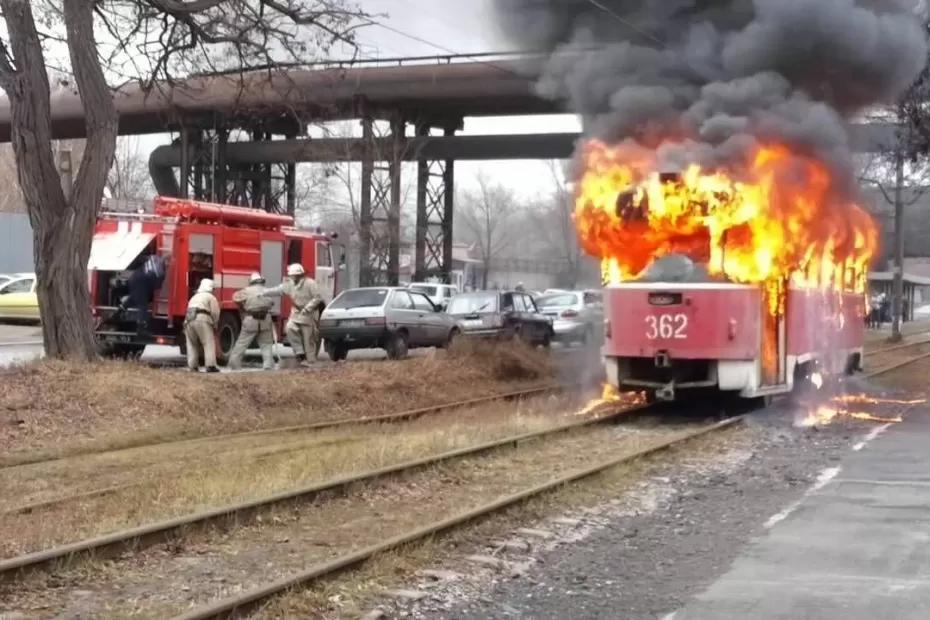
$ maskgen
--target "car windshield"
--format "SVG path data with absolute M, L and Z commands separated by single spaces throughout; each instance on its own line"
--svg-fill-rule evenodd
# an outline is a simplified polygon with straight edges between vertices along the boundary
M 437 287 L 433 286 L 419 285 L 410 285 L 409 289 L 416 292 L 422 293 L 428 296 L 433 297 L 437 295 Z
M 469 314 L 481 312 L 496 312 L 498 304 L 498 295 L 495 293 L 479 293 L 475 294 L 460 295 L 453 298 L 450 303 L 447 312 L 450 314 Z
M 538 298 L 536 301 L 537 306 L 541 309 L 552 307 L 570 306 L 577 303 L 577 296 L 574 294 L 555 294 Z
M 329 308 L 336 309 L 349 309 L 367 307 L 379 307 L 383 305 L 387 297 L 389 289 L 383 288 L 377 289 L 357 289 L 345 291 L 336 298 L 329 306 Z

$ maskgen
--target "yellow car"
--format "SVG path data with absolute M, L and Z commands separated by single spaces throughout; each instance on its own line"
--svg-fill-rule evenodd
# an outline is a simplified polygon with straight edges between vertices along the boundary
M 39 321 L 40 317 L 36 288 L 36 279 L 35 274 L 18 274 L 12 280 L 0 285 L 0 320 L 16 320 Z

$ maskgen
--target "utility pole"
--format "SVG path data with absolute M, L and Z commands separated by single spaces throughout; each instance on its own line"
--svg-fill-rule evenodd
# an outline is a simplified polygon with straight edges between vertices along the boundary
M 893 291 L 892 308 L 892 332 L 891 341 L 896 342 L 902 340 L 901 325 L 904 307 L 904 283 L 903 279 L 904 271 L 904 239 L 903 204 L 904 160 L 903 149 L 899 146 L 895 154 L 895 172 L 894 205 L 895 214 L 894 227 L 894 242 L 895 246 L 894 257 Z

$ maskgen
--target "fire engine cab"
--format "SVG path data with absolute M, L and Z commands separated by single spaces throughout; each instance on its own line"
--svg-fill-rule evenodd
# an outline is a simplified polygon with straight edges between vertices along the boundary
M 270 288 L 281 282 L 288 264 L 300 262 L 323 291 L 325 303 L 330 303 L 335 292 L 336 278 L 330 236 L 296 228 L 292 217 L 252 209 L 158 196 L 154 202 L 154 213 L 102 213 L 97 220 L 89 264 L 89 281 L 98 341 L 105 354 L 122 356 L 139 355 L 147 344 L 176 345 L 185 348 L 182 329 L 188 301 L 204 278 L 212 278 L 216 285 L 215 293 L 222 310 L 217 328 L 218 338 L 217 354 L 225 362 L 240 331 L 240 314 L 232 299 L 234 293 L 247 285 L 251 272 L 261 272 Z M 164 258 L 166 267 L 164 280 L 149 308 L 151 315 L 150 328 L 142 333 L 138 330 L 139 310 L 127 306 L 127 282 L 132 269 L 140 268 L 147 257 L 154 254 Z M 281 335 L 283 322 L 290 310 L 289 299 L 276 299 L 273 317 Z

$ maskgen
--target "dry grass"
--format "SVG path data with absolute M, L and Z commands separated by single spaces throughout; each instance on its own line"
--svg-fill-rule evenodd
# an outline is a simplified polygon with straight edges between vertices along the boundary
M 272 602 L 255 617 L 262 618 L 301 617 L 331 619 L 361 616 L 384 601 L 383 591 L 394 588 L 410 588 L 418 570 L 441 568 L 467 574 L 475 569 L 462 559 L 471 553 L 486 553 L 490 541 L 506 539 L 516 528 L 525 527 L 546 529 L 544 521 L 550 518 L 581 512 L 608 502 L 616 502 L 654 471 L 658 464 L 708 462 L 731 450 L 744 449 L 752 444 L 754 431 L 747 428 L 734 428 L 721 433 L 696 439 L 667 452 L 621 464 L 596 475 L 534 498 L 445 535 L 377 556 L 357 570 L 332 579 L 321 580 L 309 588 L 297 590 Z
M 237 452 L 212 458 L 205 453 L 193 469 L 176 453 L 157 464 L 136 466 L 130 454 L 123 463 L 112 462 L 100 469 L 98 459 L 89 459 L 81 466 L 33 466 L 29 476 L 0 474 L 0 480 L 11 496 L 26 495 L 29 489 L 42 483 L 45 493 L 29 500 L 34 501 L 89 491 L 98 488 L 139 483 L 113 494 L 47 507 L 33 514 L 5 515 L 0 524 L 0 551 L 6 557 L 102 533 L 225 504 L 258 497 L 347 474 L 364 471 L 509 436 L 546 429 L 563 424 L 579 405 L 568 397 L 546 397 L 513 404 L 498 403 L 399 424 L 305 433 L 248 448 L 240 444 Z M 202 453 L 203 447 L 190 447 Z
M 355 362 L 313 371 L 289 371 L 209 375 L 150 368 L 135 363 L 103 362 L 89 365 L 55 361 L 43 361 L 17 367 L 0 376 L 0 466 L 36 458 L 145 444 L 151 442 L 355 416 L 369 416 L 511 390 L 550 380 L 554 375 L 547 356 L 517 345 L 496 347 L 492 352 L 469 348 L 451 356 L 439 351 L 431 356 L 396 362 Z
M 198 604 L 241 591 L 439 519 L 617 454 L 638 449 L 659 439 L 660 433 L 633 433 L 602 427 L 579 430 L 550 440 L 473 459 L 464 459 L 422 472 L 297 509 L 282 507 L 267 514 L 260 523 L 226 532 L 207 533 L 195 540 L 188 539 L 169 550 L 154 549 L 129 560 L 112 564 L 89 563 L 55 577 L 64 587 L 52 588 L 44 576 L 27 579 L 8 589 L 0 585 L 0 597 L 7 595 L 10 609 L 28 611 L 41 609 L 44 615 L 101 617 L 103 605 L 111 616 L 167 617 Z M 287 617 L 315 617 L 312 611 L 281 614 Z M 89 590 L 94 596 L 76 596 L 75 592 Z

